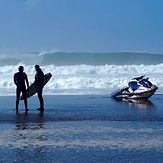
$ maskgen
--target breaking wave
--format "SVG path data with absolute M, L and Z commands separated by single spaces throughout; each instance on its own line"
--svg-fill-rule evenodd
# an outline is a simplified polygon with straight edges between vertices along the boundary
M 163 63 L 163 55 L 159 54 L 145 53 L 132 53 L 128 52 L 110 53 L 103 53 L 83 52 L 44 52 L 40 53 L 36 53 L 16 54 L 1 54 L 0 57 L 0 66 L 11 65 L 16 65 L 20 63 L 22 63 L 26 65 L 40 64 L 41 65 L 54 65 L 58 66 L 73 65 L 95 65 L 93 66 L 99 65 L 97 66 L 104 65 L 141 65 L 139 64 L 148 65 L 155 65 Z
M 46 73 L 51 72 L 53 76 L 46 86 L 43 93 L 52 95 L 59 94 L 109 94 L 113 91 L 117 89 L 127 85 L 128 82 L 131 78 L 143 75 L 147 75 L 153 83 L 157 85 L 159 89 L 158 93 L 161 93 L 163 89 L 163 64 L 151 65 L 106 65 L 97 66 L 89 65 L 75 65 L 61 66 L 57 66 L 53 64 L 49 64 L 51 65 L 41 66 L 45 74 Z M 0 66 L 0 72 L 1 76 L 0 83 L 0 95 L 15 95 L 15 86 L 13 80 L 13 76 L 17 69 L 19 65 L 24 65 L 26 74 L 27 73 L 30 83 L 32 83 L 34 79 L 35 72 L 34 65 L 25 65 L 21 63 L 16 65 Z

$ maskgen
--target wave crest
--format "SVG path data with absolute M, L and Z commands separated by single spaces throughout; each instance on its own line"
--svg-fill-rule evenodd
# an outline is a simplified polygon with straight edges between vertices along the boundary
M 94 66 L 90 65 L 85 65 L 63 66 L 54 66 L 56 65 L 41 66 L 45 74 L 49 72 L 53 75 L 51 79 L 45 87 L 44 94 L 93 94 L 91 93 L 100 94 L 107 94 L 117 89 L 127 85 L 128 82 L 131 78 L 143 75 L 147 75 L 153 83 L 159 87 L 160 93 L 163 89 L 163 64 L 156 65 L 126 65 L 122 66 L 112 65 Z M 0 95 L 4 95 L 15 94 L 15 86 L 13 80 L 13 76 L 17 69 L 20 64 L 15 66 L 9 65 L 11 66 L 0 66 L 0 72 L 1 76 L 0 85 Z M 28 76 L 30 83 L 34 82 L 34 78 L 35 72 L 34 65 L 23 65 Z

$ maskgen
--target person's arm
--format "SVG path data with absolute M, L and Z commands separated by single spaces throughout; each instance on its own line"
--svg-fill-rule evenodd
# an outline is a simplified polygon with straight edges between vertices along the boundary
M 38 76 L 36 72 L 34 82 L 37 87 L 38 84 Z
M 42 88 L 44 79 L 44 73 L 41 71 L 37 72 L 37 74 L 35 76 L 35 80 L 36 86 L 40 87 L 41 86 Z
M 29 88 L 29 85 L 28 76 L 26 80 L 27 88 Z
M 41 84 L 43 88 L 44 86 L 44 73 L 42 71 L 41 76 Z
M 44 78 L 44 73 L 42 71 L 41 75 L 41 79 L 43 84 Z
M 29 83 L 27 75 L 26 76 L 26 83 L 28 89 L 29 87 Z
M 17 82 L 17 78 L 15 73 L 14 76 L 14 82 L 16 86 L 18 86 Z

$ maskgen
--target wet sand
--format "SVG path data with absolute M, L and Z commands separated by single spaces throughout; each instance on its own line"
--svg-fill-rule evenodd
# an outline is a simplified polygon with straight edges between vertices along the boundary
M 162 107 L 163 95 L 155 95 L 148 101 L 134 101 L 126 102 L 116 101 L 107 96 L 94 96 L 45 96 L 45 102 L 46 106 L 44 113 L 37 112 L 38 102 L 36 97 L 29 98 L 29 113 L 25 115 L 23 103 L 21 103 L 18 116 L 12 110 L 15 105 L 15 97 L 0 97 L 0 132 L 0 161 L 3 162 L 152 162 L 163 162 L 163 128 L 163 111 Z

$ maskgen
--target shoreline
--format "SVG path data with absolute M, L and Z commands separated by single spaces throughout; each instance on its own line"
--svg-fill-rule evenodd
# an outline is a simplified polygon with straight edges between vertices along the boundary
M 23 117 L 23 114 L 29 121 L 37 117 L 41 116 L 46 121 L 82 121 L 86 120 L 95 121 L 163 121 L 163 113 L 161 101 L 163 100 L 163 95 L 153 95 L 149 100 L 137 101 L 132 100 L 130 101 L 119 101 L 115 100 L 108 96 L 102 95 L 64 95 L 66 96 L 60 95 L 61 96 L 53 95 L 44 95 L 45 107 L 45 111 L 41 114 L 37 109 L 39 105 L 37 96 L 34 96 L 28 100 L 28 106 L 29 110 L 28 114 L 25 114 L 24 105 L 24 101 L 21 101 L 19 105 L 19 115 Z M 4 101 L 0 103 L 0 122 L 2 123 L 5 121 L 15 121 L 16 117 L 16 113 L 12 110 L 15 106 L 15 96 L 0 96 L 0 101 Z

